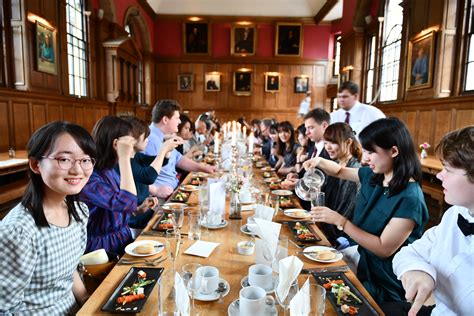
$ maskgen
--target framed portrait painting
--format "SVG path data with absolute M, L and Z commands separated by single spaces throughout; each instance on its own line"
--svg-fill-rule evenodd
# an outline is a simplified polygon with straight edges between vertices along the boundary
M 231 36 L 231 55 L 238 56 L 251 56 L 255 55 L 256 43 L 256 37 L 257 33 L 255 24 L 247 24 L 243 25 L 237 23 L 232 25 Z
M 37 70 L 43 72 L 51 74 L 57 74 L 57 65 L 56 48 L 57 44 L 56 39 L 56 30 L 48 26 L 44 25 L 37 21 L 36 22 L 36 60 Z
M 178 91 L 186 92 L 195 90 L 194 89 L 194 78 L 193 74 L 187 73 L 183 73 L 185 74 L 178 74 L 177 85 Z
M 297 57 L 302 55 L 303 43 L 303 27 L 301 23 L 277 23 L 276 27 L 275 50 L 275 56 L 295 56 Z
M 237 71 L 233 73 L 233 91 L 235 95 L 244 96 L 249 96 L 251 95 L 252 87 L 252 73 L 247 71 Z
M 280 80 L 281 76 L 278 74 L 270 73 L 266 73 L 265 76 L 265 92 L 269 92 L 274 93 L 279 91 L 280 89 Z
M 221 91 L 221 85 L 220 81 L 221 75 L 218 73 L 212 72 L 208 72 L 206 73 L 205 74 L 205 91 L 208 92 L 217 92 Z
M 410 40 L 408 50 L 407 73 L 406 77 L 407 79 L 407 90 L 413 90 L 427 88 L 431 87 L 433 78 L 434 43 L 435 32 L 433 30 L 432 32 L 416 37 Z
M 185 54 L 200 54 L 205 55 L 209 53 L 210 39 L 210 30 L 208 22 L 204 21 L 200 21 L 192 22 L 191 21 L 183 23 L 183 46 Z
M 297 93 L 304 93 L 308 92 L 309 86 L 309 77 L 303 76 L 298 76 L 294 78 L 294 92 Z

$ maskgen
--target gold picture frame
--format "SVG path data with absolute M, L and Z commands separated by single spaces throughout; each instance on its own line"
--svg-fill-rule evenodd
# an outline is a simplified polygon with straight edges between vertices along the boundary
M 231 55 L 236 56 L 254 56 L 256 51 L 257 35 L 257 29 L 255 23 L 233 23 L 231 31 Z
M 252 92 L 252 72 L 248 71 L 235 71 L 233 74 L 233 91 L 234 95 L 241 96 L 251 96 Z
M 208 55 L 210 52 L 210 47 L 211 37 L 210 26 L 209 22 L 205 21 L 185 21 L 183 24 L 183 46 L 184 54 L 203 55 Z
M 56 30 L 37 21 L 36 22 L 36 61 L 37 71 L 39 71 L 55 75 L 57 74 L 57 49 Z
M 276 25 L 275 48 L 275 56 L 284 56 L 301 57 L 303 52 L 303 23 L 278 22 Z
M 408 52 L 406 82 L 407 90 L 415 90 L 428 88 L 432 86 L 433 76 L 433 67 L 435 44 L 435 32 L 431 30 L 431 32 L 417 36 L 409 41 Z
M 204 87 L 206 92 L 220 92 L 221 90 L 221 74 L 216 72 L 206 72 L 204 78 Z
M 194 74 L 190 73 L 180 73 L 182 74 L 178 74 L 177 81 L 177 90 L 181 92 L 189 92 L 194 90 Z
M 275 93 L 280 91 L 281 75 L 277 73 L 265 73 L 265 92 Z

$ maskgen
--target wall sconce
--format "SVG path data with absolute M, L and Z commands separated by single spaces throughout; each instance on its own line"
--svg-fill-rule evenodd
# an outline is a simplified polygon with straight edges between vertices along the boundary
M 199 21 L 202 19 L 198 17 L 190 17 L 189 20 L 194 22 Z
M 97 14 L 98 19 L 101 20 L 103 19 L 104 15 L 104 10 L 102 9 L 98 9 Z

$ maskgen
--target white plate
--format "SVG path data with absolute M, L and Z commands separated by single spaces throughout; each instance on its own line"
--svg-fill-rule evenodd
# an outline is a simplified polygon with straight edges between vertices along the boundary
M 228 310 L 228 315 L 231 316 L 240 316 L 239 307 L 239 299 L 238 299 L 236 300 L 235 300 L 229 305 Z M 263 316 L 273 316 L 278 315 L 278 311 L 276 307 L 276 305 L 271 305 L 267 304 L 266 307 L 264 315 L 260 315 Z
M 309 218 L 311 216 L 308 211 L 307 211 L 303 209 L 297 209 L 293 208 L 295 209 L 288 209 L 284 210 L 284 215 L 285 215 L 292 218 L 301 219 Z M 304 212 L 304 214 L 299 214 L 300 212 Z
M 331 247 L 321 246 L 311 246 L 306 248 L 302 251 L 306 252 L 325 251 L 323 250 L 337 251 L 336 257 L 333 259 L 327 260 L 323 260 L 317 259 L 316 254 L 304 254 L 304 256 L 311 260 L 322 263 L 331 263 L 336 262 L 342 259 L 343 258 L 343 254 L 335 249 Z
M 206 173 L 202 172 L 195 172 L 192 174 L 192 178 L 208 178 L 210 175 Z
M 130 255 L 138 257 L 144 257 L 154 255 L 164 250 L 164 246 L 165 245 L 160 242 L 152 240 L 139 240 L 141 241 L 137 241 L 130 244 L 125 247 L 125 252 Z M 149 254 L 139 254 L 134 252 L 134 249 L 138 246 L 143 245 L 145 244 L 149 244 L 154 246 L 155 251 Z
M 288 190 L 275 190 L 271 191 L 271 194 L 281 196 L 291 196 L 293 194 L 292 191 Z
M 184 203 L 174 202 L 169 202 L 171 203 L 166 203 L 161 207 L 165 210 L 171 211 L 174 207 L 180 206 L 184 206 L 185 208 L 189 207 Z
M 260 169 L 263 171 L 275 171 L 275 168 L 273 168 L 269 166 L 265 166 Z
M 219 299 L 220 295 L 221 294 L 216 291 L 212 292 L 214 293 L 209 294 L 205 294 L 198 291 L 197 290 L 194 296 L 195 299 L 201 301 L 214 301 Z M 226 285 L 226 290 L 223 294 L 222 297 L 225 297 L 230 291 L 230 285 L 227 281 L 222 278 L 219 278 L 219 283 L 222 282 Z
M 272 275 L 272 285 L 271 289 L 265 289 L 267 293 L 268 294 L 266 295 L 271 294 L 275 291 L 278 279 L 278 275 Z M 247 287 L 251 285 L 248 282 L 248 276 L 244 276 L 246 277 L 242 278 L 240 283 L 242 287 Z
M 248 235 L 252 236 L 257 235 L 249 230 L 248 229 L 246 223 L 244 226 L 243 224 L 240 228 L 240 231 L 245 234 Z
M 225 227 L 228 226 L 228 221 L 224 219 L 223 219 L 221 223 L 217 225 L 209 224 L 208 226 L 207 223 L 205 221 L 201 222 L 201 226 L 212 230 L 213 229 L 220 229 Z

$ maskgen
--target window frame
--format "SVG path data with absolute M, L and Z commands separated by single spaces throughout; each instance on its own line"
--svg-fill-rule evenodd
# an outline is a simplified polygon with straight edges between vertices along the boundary
M 462 57 L 462 77 L 460 86 L 461 94 L 466 95 L 470 95 L 474 94 L 474 89 L 466 90 L 467 77 L 469 64 L 471 64 L 472 70 L 474 74 L 474 57 L 470 62 L 469 59 L 471 45 L 473 46 L 472 49 L 474 49 L 474 1 L 471 0 L 466 3 L 465 12 L 465 27 L 463 36 L 462 40 L 465 48 Z M 470 32 L 470 27 L 471 25 L 472 32 Z M 473 57 L 474 56 L 474 52 L 472 52 Z

